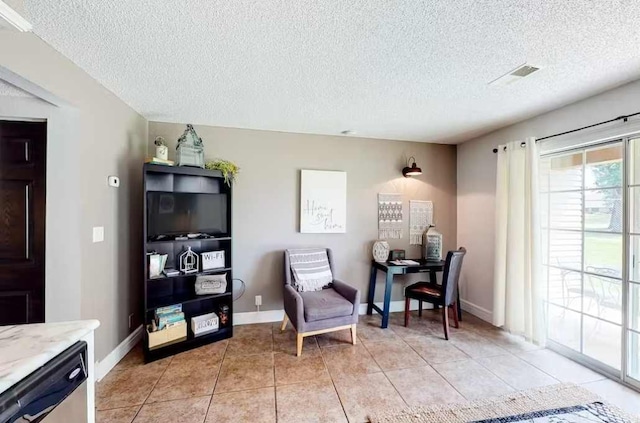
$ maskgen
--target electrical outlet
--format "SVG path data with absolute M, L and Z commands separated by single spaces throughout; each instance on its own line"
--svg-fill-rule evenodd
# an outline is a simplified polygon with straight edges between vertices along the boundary
M 130 314 L 128 318 L 128 328 L 131 329 L 133 324 L 133 320 L 134 314 Z
M 255 305 L 257 306 L 261 306 L 262 304 L 262 297 L 261 295 L 257 295 L 256 297 L 255 295 Z

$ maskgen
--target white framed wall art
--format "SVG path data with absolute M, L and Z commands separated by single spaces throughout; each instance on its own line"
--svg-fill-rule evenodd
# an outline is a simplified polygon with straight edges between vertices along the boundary
M 300 233 L 346 233 L 347 172 L 338 171 L 301 170 L 300 221 Z

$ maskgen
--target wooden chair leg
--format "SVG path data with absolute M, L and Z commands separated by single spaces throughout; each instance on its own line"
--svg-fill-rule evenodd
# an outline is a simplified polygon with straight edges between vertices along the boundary
M 410 307 L 410 298 L 406 297 L 408 298 L 405 298 L 405 309 L 404 322 L 404 326 L 407 327 L 409 323 Z
M 285 313 L 282 324 L 280 329 L 281 331 L 281 332 L 285 330 L 288 322 L 288 317 L 286 313 Z
M 454 322 L 454 326 L 455 328 L 459 328 L 459 322 L 458 307 L 457 302 L 454 302 L 451 307 L 453 312 Z
M 448 311 L 448 307 L 444 306 L 443 305 L 442 311 L 443 309 L 443 324 L 444 328 L 445 338 L 447 341 L 449 338 L 449 330 Z
M 296 342 L 297 350 L 297 357 L 301 356 L 303 346 L 303 342 L 304 338 L 303 334 L 298 333 L 297 336 L 297 344 Z
M 356 339 L 357 341 L 356 332 L 356 324 L 353 324 L 351 327 L 351 332 L 352 344 L 355 345 L 356 345 Z
M 421 301 L 419 301 L 419 311 L 418 313 L 419 317 L 422 317 L 423 307 L 423 302 Z

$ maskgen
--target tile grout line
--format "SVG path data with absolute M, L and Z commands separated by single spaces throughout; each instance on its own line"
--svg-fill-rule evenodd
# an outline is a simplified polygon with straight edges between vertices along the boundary
M 463 398 L 468 401 L 471 399 L 468 398 L 457 388 L 441 373 L 430 363 L 425 359 L 430 367 L 453 389 Z M 454 348 L 455 348 L 467 357 L 464 361 L 469 360 L 476 361 L 464 351 L 458 347 L 452 341 L 448 340 Z M 454 360 L 453 362 L 460 361 L 464 360 Z M 415 349 L 413 350 L 419 355 L 420 355 Z M 409 345 L 412 349 L 414 348 L 410 345 Z M 436 364 L 442 364 L 440 363 L 433 363 Z
M 432 369 L 455 391 L 463 398 L 467 401 L 467 397 L 462 394 L 449 380 L 436 369 L 433 366 L 430 362 L 420 355 L 420 353 L 416 350 L 411 345 L 407 343 L 408 346 L 426 362 L 428 366 Z M 468 355 L 454 345 L 452 344 L 453 347 L 457 349 L 470 358 Z M 405 401 L 409 407 L 410 405 L 405 400 Z M 463 361 L 461 360 L 455 360 L 458 361 Z M 404 399 L 401 394 L 402 399 Z
M 463 398 L 468 401 L 470 401 L 470 399 L 468 398 L 457 388 L 441 373 L 435 368 L 436 367 L 431 366 L 436 373 Z
M 320 347 L 320 343 L 318 342 L 316 337 L 316 341 L 318 345 L 318 349 L 320 350 L 320 354 L 324 365 L 327 370 L 327 372 L 331 381 L 332 386 L 341 406 L 343 413 L 347 422 L 349 423 L 350 421 L 348 416 L 344 405 L 336 386 L 335 383 L 334 379 L 330 372 L 326 361 L 323 353 L 323 349 Z
M 547 350 L 552 351 L 544 348 L 532 350 L 517 349 L 515 344 L 513 350 L 502 345 L 513 345 L 511 344 L 501 344 L 502 338 L 475 327 L 471 324 L 467 329 L 472 337 L 500 349 L 501 353 L 497 354 L 491 354 L 484 356 L 472 357 L 458 347 L 455 342 L 450 341 L 448 345 L 461 353 L 466 358 L 452 361 L 466 361 L 470 360 L 484 369 L 516 392 L 521 390 L 506 380 L 489 367 L 491 361 L 486 359 L 495 357 L 514 356 L 522 366 L 518 366 L 518 371 L 523 366 L 530 366 L 529 369 L 534 369 L 554 381 L 562 382 L 553 375 L 524 358 L 528 354 Z M 405 368 L 384 370 L 371 352 L 380 343 L 391 343 L 400 340 L 399 345 L 403 343 L 413 352 L 417 354 L 425 364 L 419 367 L 429 366 L 456 392 L 463 398 L 467 398 L 442 374 L 433 366 L 441 363 L 432 363 L 423 357 L 408 341 L 414 339 L 430 339 L 437 336 L 433 331 L 427 333 L 404 337 L 395 331 L 392 326 L 387 329 L 393 333 L 395 339 L 372 340 L 364 343 L 359 336 L 358 340 L 363 344 L 359 347 L 364 349 L 370 356 L 406 405 L 410 405 L 393 383 L 387 373 L 392 371 L 418 368 L 414 366 Z M 141 415 L 141 411 L 144 406 L 173 401 L 173 400 L 156 401 L 152 403 L 147 403 L 159 383 L 166 374 L 176 357 L 167 357 L 168 362 L 151 388 L 147 396 L 141 404 L 121 407 L 106 408 L 98 411 L 106 411 L 138 406 L 138 408 L 129 423 L 133 422 Z M 340 404 L 344 415 L 348 421 L 349 417 L 346 412 L 345 405 L 337 390 L 336 380 L 328 370 L 328 358 L 324 356 L 324 352 L 329 352 L 333 348 L 344 346 L 348 348 L 355 347 L 349 343 L 338 344 L 321 347 L 317 337 L 312 338 L 317 345 L 322 360 Z M 276 414 L 276 421 L 280 421 L 277 412 L 277 394 L 275 360 L 275 346 L 277 335 L 272 324 L 271 328 L 271 349 L 270 353 L 273 366 L 274 407 Z M 213 402 L 213 398 L 216 388 L 219 383 L 222 366 L 226 358 L 230 358 L 229 352 L 231 343 L 229 340 L 225 345 L 216 378 L 204 418 L 206 420 Z M 599 374 L 603 379 L 588 380 L 577 384 L 583 386 L 594 383 L 610 380 L 614 383 L 619 384 L 619 382 Z M 591 370 L 586 367 L 563 356 L 558 356 L 584 369 Z M 233 392 L 251 391 L 257 388 L 251 388 Z M 191 398 L 203 398 L 208 395 L 188 397 Z M 247 356 L 256 355 L 261 353 L 241 354 Z M 479 360 L 485 360 L 485 364 Z M 372 329 L 381 330 L 377 327 Z M 122 372 L 128 370 L 123 368 Z
M 366 350 L 371 356 L 381 370 L 384 376 L 388 381 L 394 389 L 405 404 L 409 407 L 411 406 L 399 391 L 397 387 L 393 383 L 388 376 L 385 371 L 375 358 L 373 354 L 370 352 L 368 347 L 363 343 Z M 419 354 L 400 336 L 391 328 L 387 328 L 395 334 L 398 338 L 402 342 L 422 360 L 428 365 L 429 365 L 423 357 Z M 397 369 L 400 370 L 405 370 L 403 369 Z
M 473 357 L 467 354 L 459 348 L 454 344 L 452 345 L 457 348 L 467 355 L 473 362 L 479 365 L 497 378 L 504 383 L 509 387 L 513 389 L 517 392 L 521 390 L 514 386 L 509 383 L 494 372 L 489 368 L 476 360 L 479 358 L 488 358 L 497 357 L 503 355 L 511 355 L 517 358 L 526 363 L 531 364 L 521 359 L 495 342 L 494 340 L 483 337 L 481 334 L 476 332 L 472 330 L 472 334 L 479 337 L 484 340 L 488 342 L 492 345 L 504 351 L 504 354 L 491 355 L 484 357 Z M 552 379 L 557 380 L 553 376 Z
M 509 387 L 513 389 L 517 392 L 522 391 L 509 383 L 494 372 L 489 368 L 478 361 L 474 358 L 471 360 L 493 375 L 508 386 Z M 494 357 L 500 357 L 498 356 L 491 356 Z M 492 357 L 487 357 L 490 358 Z
M 171 364 L 173 360 L 174 356 L 171 356 L 167 365 L 157 380 L 153 385 L 152 389 L 151 389 L 143 402 L 131 421 L 133 423 L 136 419 L 140 413 L 142 409 L 151 395 L 151 394 L 157 385 L 168 369 Z M 145 366 L 148 363 L 144 363 Z
M 278 419 L 277 395 L 276 379 L 276 375 L 275 352 L 274 353 L 275 346 L 275 337 L 273 329 L 273 323 L 271 323 L 271 336 L 272 346 L 271 351 L 273 363 L 273 378 L 274 406 L 274 410 L 276 422 L 277 423 Z
M 226 357 L 227 351 L 229 347 L 229 345 L 231 341 L 227 340 L 225 348 L 223 354 L 222 359 L 221 359 L 218 371 L 211 395 L 210 399 L 204 418 L 203 423 L 206 421 L 211 405 L 213 401 L 213 397 L 215 393 L 215 390 L 217 386 L 220 376 L 222 370 L 222 366 Z
M 540 351 L 549 351 L 553 353 L 553 354 L 557 354 L 560 358 L 565 359 L 571 362 L 602 377 L 603 378 L 580 383 L 572 382 L 568 383 L 574 383 L 577 385 L 582 385 L 586 383 L 590 383 L 605 380 L 611 380 L 617 383 L 617 381 L 592 370 L 585 366 L 573 360 L 545 347 L 541 349 L 537 350 L 523 352 L 523 355 L 533 352 Z M 566 383 L 568 382 L 559 379 L 538 366 L 534 363 L 530 362 L 522 357 L 521 355 L 513 354 L 517 357 L 532 366 L 561 383 Z
M 212 395 L 203 394 L 201 395 L 197 395 L 181 398 L 171 399 L 167 399 L 154 402 L 145 404 L 142 405 L 146 405 L 151 406 L 158 404 L 161 404 L 169 402 L 180 401 L 187 400 L 195 398 L 200 398 L 209 397 Z M 110 410 L 133 407 L 135 406 L 130 406 L 128 407 L 122 407 L 111 409 Z
M 504 351 L 504 354 L 491 355 L 484 357 L 473 357 L 469 356 L 472 361 L 473 361 L 491 373 L 508 386 L 512 388 L 517 392 L 521 390 L 506 381 L 488 367 L 477 360 L 479 358 L 488 358 L 497 357 L 503 355 L 510 355 L 531 366 L 540 372 L 561 384 L 563 382 L 547 372 L 524 359 L 519 355 L 503 347 L 492 339 L 484 338 L 481 333 L 476 332 L 475 330 L 471 330 L 473 334 L 479 337 Z M 533 351 L 539 351 L 547 349 L 542 347 L 541 349 L 529 351 L 523 351 L 522 355 Z M 500 329 L 500 331 L 510 335 L 509 332 Z M 454 343 L 454 347 L 458 348 Z
M 549 377 L 558 383 L 563 383 L 563 382 L 552 375 L 534 365 L 534 364 L 529 362 L 526 360 L 515 354 L 511 353 L 514 357 L 537 370 Z M 501 379 L 498 375 L 494 373 L 491 369 L 479 362 L 477 363 L 479 364 Z M 519 389 L 505 381 L 505 383 L 506 383 L 511 386 L 515 389 L 519 391 Z

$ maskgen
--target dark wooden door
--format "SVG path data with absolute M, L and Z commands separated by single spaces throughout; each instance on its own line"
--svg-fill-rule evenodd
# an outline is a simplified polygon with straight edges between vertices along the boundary
M 0 121 L 0 325 L 43 322 L 45 306 L 44 302 L 45 252 L 45 200 L 46 156 L 46 122 L 26 122 Z

